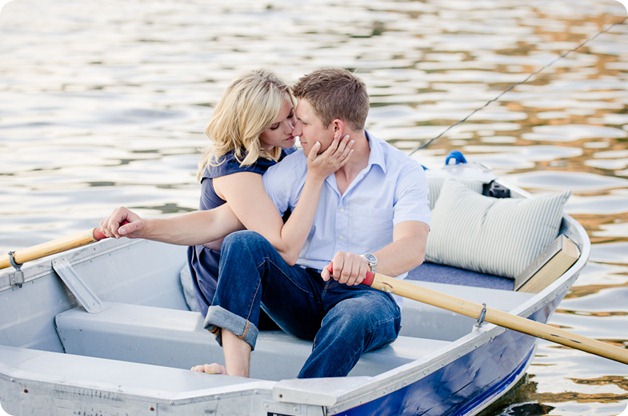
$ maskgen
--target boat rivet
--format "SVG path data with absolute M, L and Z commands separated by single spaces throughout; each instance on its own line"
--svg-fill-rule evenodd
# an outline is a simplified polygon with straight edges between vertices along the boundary
M 29 392 L 27 388 L 26 387 L 23 391 L 24 393 L 28 393 Z
M 174 405 L 174 401 L 170 401 L 169 405 L 170 403 L 170 405 Z
M 154 411 L 155 409 L 152 405 L 149 409 L 150 411 Z

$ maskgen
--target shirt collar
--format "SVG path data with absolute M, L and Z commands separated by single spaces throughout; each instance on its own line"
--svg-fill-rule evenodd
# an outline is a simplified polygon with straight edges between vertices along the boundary
M 384 154 L 383 144 L 382 140 L 370 135 L 366 130 L 365 134 L 370 146 L 370 152 L 368 164 L 368 168 L 370 169 L 371 165 L 378 165 L 382 170 L 385 174 L 387 171 Z

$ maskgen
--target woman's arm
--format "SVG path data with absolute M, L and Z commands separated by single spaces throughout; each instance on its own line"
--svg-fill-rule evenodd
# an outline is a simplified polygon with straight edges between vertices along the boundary
M 197 211 L 163 218 L 147 219 L 142 218 L 134 212 L 124 207 L 117 208 L 112 214 L 101 222 L 101 231 L 109 237 L 120 238 L 118 237 L 139 238 L 181 245 L 193 245 L 202 244 L 219 239 L 234 231 L 240 230 L 244 227 L 226 203 L 214 209 L 203 211 Z
M 288 264 L 295 264 L 299 253 L 309 234 L 315 215 L 321 190 L 326 178 L 346 164 L 349 159 L 353 141 L 346 135 L 343 139 L 335 138 L 330 147 L 321 154 L 317 154 L 320 144 L 314 145 L 308 156 L 308 171 L 303 190 L 295 208 L 285 224 L 274 204 L 265 192 L 261 175 L 252 173 L 242 172 L 214 179 L 214 187 L 217 192 L 228 204 L 237 217 L 248 230 L 256 231 L 267 239 L 273 245 Z
M 346 137 L 342 141 L 335 139 L 331 146 L 322 155 L 316 155 L 320 145 L 314 145 L 308 157 L 308 172 L 301 197 L 285 226 L 276 207 L 265 192 L 261 174 L 242 172 L 214 179 L 214 187 L 228 203 L 210 210 L 198 211 L 162 218 L 144 219 L 132 211 L 124 207 L 117 208 L 112 214 L 101 222 L 101 231 L 110 238 L 139 238 L 181 245 L 199 245 L 221 239 L 232 232 L 246 228 L 258 232 L 270 241 L 289 264 L 294 264 L 300 251 L 308 236 L 316 210 L 321 189 L 326 177 L 337 170 L 347 162 L 351 152 L 352 142 Z

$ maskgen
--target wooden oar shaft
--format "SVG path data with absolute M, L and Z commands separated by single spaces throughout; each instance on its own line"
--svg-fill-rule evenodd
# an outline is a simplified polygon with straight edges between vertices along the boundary
M 486 307 L 484 320 L 493 324 L 570 347 L 623 363 L 628 365 L 628 350 L 610 345 L 601 341 L 574 334 L 555 327 L 495 309 Z M 375 273 L 371 284 L 370 280 L 372 273 L 369 274 L 363 283 L 368 284 L 373 288 L 398 295 L 473 318 L 478 318 L 485 306 L 413 284 L 409 282 Z
M 12 254 L 16 263 L 20 264 L 64 251 L 83 246 L 100 240 L 107 237 L 97 228 L 89 230 L 43 243 L 27 248 L 17 250 Z M 12 265 L 8 255 L 2 255 L 0 258 L 0 269 L 6 268 Z

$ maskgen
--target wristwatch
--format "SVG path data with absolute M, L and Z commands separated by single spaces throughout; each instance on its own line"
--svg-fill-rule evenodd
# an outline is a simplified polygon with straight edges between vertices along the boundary
M 365 258 L 367 261 L 372 272 L 375 273 L 377 268 L 377 257 L 370 253 L 366 253 L 361 255 L 361 257 Z

